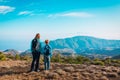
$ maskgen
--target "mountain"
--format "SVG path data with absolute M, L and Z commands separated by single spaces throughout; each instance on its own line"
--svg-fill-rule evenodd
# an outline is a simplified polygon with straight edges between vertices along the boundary
M 86 53 L 92 53 L 103 54 L 115 56 L 114 55 L 120 54 L 120 40 L 111 40 L 101 39 L 93 37 L 85 36 L 75 36 L 75 37 L 60 39 L 54 40 L 50 42 L 50 46 L 51 45 L 53 49 L 63 49 L 68 48 L 66 49 L 71 49 L 77 53 L 77 54 Z
M 31 50 L 29 49 L 25 51 L 20 54 L 22 56 L 27 56 L 25 55 L 31 56 L 32 54 L 31 55 Z
M 79 53 L 83 54 L 85 53 L 88 54 L 93 53 L 98 54 L 110 56 L 115 56 L 120 54 L 120 48 L 116 48 L 116 49 L 109 50 L 105 49 L 88 49 L 81 52 Z
M 116 55 L 118 56 L 114 56 L 113 59 L 120 59 L 120 55 Z
M 50 42 L 50 43 L 54 49 L 55 48 L 60 49 L 69 48 L 77 50 L 78 49 L 85 49 L 83 50 L 88 49 L 101 49 L 116 48 L 120 48 L 120 40 L 108 40 L 96 38 L 87 36 L 76 36 L 74 37 L 62 39 L 58 39 Z
M 14 55 L 19 54 L 21 53 L 16 50 L 12 49 L 8 49 L 2 52 L 5 54 L 9 54 Z

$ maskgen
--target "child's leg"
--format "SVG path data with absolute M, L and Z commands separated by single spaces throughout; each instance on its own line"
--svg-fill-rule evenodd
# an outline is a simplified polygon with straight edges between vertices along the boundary
M 48 56 L 47 67 L 48 71 L 50 68 L 50 56 Z
M 47 69 L 47 60 L 45 55 L 44 57 L 44 65 L 46 71 Z

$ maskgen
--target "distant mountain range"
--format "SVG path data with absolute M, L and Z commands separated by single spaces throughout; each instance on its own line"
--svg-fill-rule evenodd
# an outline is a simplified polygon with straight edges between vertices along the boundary
M 5 54 L 9 54 L 14 55 L 19 54 L 21 53 L 16 50 L 12 49 L 8 49 L 2 52 Z
M 30 49 L 27 50 L 23 52 L 22 51 L 20 55 L 22 56 L 26 56 L 27 55 L 32 56 L 31 51 Z
M 120 40 L 109 40 L 96 38 L 87 36 L 76 36 L 74 37 L 62 39 L 58 39 L 50 42 L 51 46 L 55 49 L 63 49 L 65 48 L 74 49 L 78 54 L 80 50 L 93 49 L 111 49 L 109 50 L 113 49 L 120 48 Z
M 120 40 L 109 40 L 96 38 L 87 36 L 76 36 L 74 37 L 62 39 L 58 39 L 50 42 L 50 44 L 53 48 L 54 49 L 72 49 L 72 50 L 76 52 L 74 53 L 80 54 L 89 53 L 93 53 L 106 55 L 113 56 L 120 54 Z
M 55 53 L 60 53 L 66 55 L 64 54 L 69 54 L 74 53 L 78 55 L 86 55 L 84 56 L 93 55 L 94 57 L 95 53 L 97 56 L 99 53 L 99 57 L 101 54 L 101 56 L 105 55 L 103 56 L 113 56 L 111 57 L 115 56 L 120 55 L 120 40 L 111 40 L 101 39 L 93 37 L 85 36 L 75 36 L 75 37 L 60 39 L 54 40 L 50 42 L 51 47 L 52 46 L 54 54 Z M 16 51 L 9 49 L 11 50 L 8 50 L 4 51 L 4 52 L 16 54 L 16 53 L 20 53 L 19 52 L 15 50 Z M 21 53 L 22 55 L 26 55 L 31 53 L 30 50 L 26 50 L 26 51 Z

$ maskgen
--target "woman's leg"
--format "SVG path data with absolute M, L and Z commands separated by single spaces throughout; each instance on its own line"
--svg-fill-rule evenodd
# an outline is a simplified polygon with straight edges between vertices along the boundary
M 36 56 L 35 58 L 35 52 L 32 52 L 32 57 L 33 59 L 31 65 L 31 70 L 29 71 L 34 71 L 35 60 Z
M 36 71 L 40 70 L 39 69 L 39 64 L 40 54 L 41 53 L 37 52 L 36 59 L 35 70 Z

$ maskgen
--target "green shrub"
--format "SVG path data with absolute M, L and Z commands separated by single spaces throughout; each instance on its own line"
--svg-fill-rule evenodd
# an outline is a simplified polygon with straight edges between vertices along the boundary
M 20 60 L 20 55 L 18 54 L 15 55 L 15 60 Z
M 69 56 L 70 57 L 65 57 L 64 59 L 64 63 L 70 63 L 71 64 L 75 62 L 75 59 L 74 58 Z
M 2 61 L 6 60 L 6 58 L 5 53 L 4 55 L 1 51 L 0 53 L 0 60 Z
M 104 62 L 106 63 L 104 64 L 111 64 L 111 59 L 110 58 L 106 58 Z
M 26 56 L 21 56 L 20 59 L 21 60 L 31 61 L 32 60 L 31 56 L 25 55 Z
M 53 62 L 57 62 L 61 63 L 62 59 L 60 54 L 56 54 L 55 56 L 52 56 L 51 61 Z
M 100 61 L 94 61 L 93 64 L 95 65 L 99 65 L 104 66 L 105 65 L 104 62 Z
M 53 62 L 65 63 L 76 64 L 90 63 L 90 59 L 82 56 L 78 56 L 74 57 L 70 56 L 64 57 L 63 55 L 62 58 L 60 54 L 56 54 L 58 55 L 53 56 L 51 60 Z
M 94 61 L 100 61 L 100 59 L 99 58 L 95 58 Z
M 120 60 L 116 59 L 114 59 L 110 61 L 112 62 L 110 63 L 116 63 L 120 64 Z
M 14 60 L 15 58 L 13 55 L 9 54 L 8 54 L 5 56 L 9 59 L 10 59 Z
M 90 62 L 90 59 L 82 56 L 77 56 L 75 59 L 76 62 L 80 64 L 86 63 Z
M 120 68 L 120 60 L 118 59 L 111 59 L 111 65 L 114 66 L 119 66 Z

